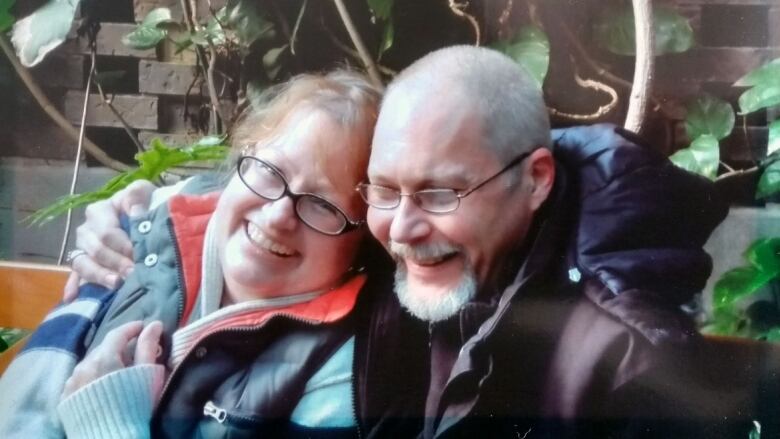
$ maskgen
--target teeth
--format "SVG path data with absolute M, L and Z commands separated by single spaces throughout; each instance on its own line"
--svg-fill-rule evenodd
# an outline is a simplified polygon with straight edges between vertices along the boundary
M 294 254 L 294 250 L 270 239 L 260 231 L 259 227 L 251 222 L 247 222 L 247 234 L 251 241 L 261 247 L 273 253 L 285 256 L 290 256 Z

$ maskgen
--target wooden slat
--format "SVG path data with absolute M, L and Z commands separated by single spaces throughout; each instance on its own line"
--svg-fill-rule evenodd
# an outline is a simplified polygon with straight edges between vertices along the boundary
M 64 285 L 70 271 L 69 268 L 51 265 L 17 263 L 11 262 L 0 262 L 0 317 L 0 327 L 8 327 L 26 329 L 34 329 L 51 309 L 61 298 Z

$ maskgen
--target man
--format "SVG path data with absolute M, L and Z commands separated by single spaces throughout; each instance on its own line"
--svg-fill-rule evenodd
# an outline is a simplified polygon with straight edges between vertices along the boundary
M 397 300 L 387 293 L 371 299 L 363 316 L 365 334 L 356 341 L 356 359 L 366 372 L 355 377 L 355 388 L 366 433 L 381 432 L 383 418 L 422 417 L 421 435 L 427 438 L 483 435 L 505 437 L 690 437 L 704 425 L 714 433 L 733 426 L 742 435 L 744 422 L 707 424 L 723 412 L 689 402 L 677 384 L 688 377 L 679 358 L 697 347 L 698 339 L 689 320 L 677 309 L 705 282 L 711 263 L 700 247 L 726 210 L 715 201 L 711 183 L 677 169 L 657 153 L 629 141 L 610 127 L 576 128 L 556 133 L 556 157 L 541 92 L 523 69 L 501 54 L 476 47 L 453 47 L 433 52 L 406 69 L 389 87 L 379 115 L 369 167 L 369 181 L 358 188 L 370 207 L 367 219 L 371 231 L 396 261 L 394 288 Z M 89 253 L 73 261 L 88 280 L 108 281 L 119 274 L 97 267 L 94 255 L 118 272 L 131 268 L 122 262 L 130 250 L 118 232 L 117 211 L 143 201 L 149 190 L 137 187 L 91 210 L 93 229 L 82 226 L 78 245 Z M 407 311 L 427 326 L 427 334 L 415 336 L 418 324 L 407 319 Z M 399 396 L 401 382 L 420 393 Z

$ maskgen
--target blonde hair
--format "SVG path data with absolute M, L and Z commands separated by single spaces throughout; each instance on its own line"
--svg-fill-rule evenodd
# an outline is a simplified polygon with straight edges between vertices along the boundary
M 327 150 L 316 150 L 313 158 L 324 170 L 331 180 L 349 177 L 357 181 L 364 180 L 370 152 L 370 145 L 382 93 L 362 75 L 349 70 L 337 70 L 326 74 L 304 74 L 296 76 L 286 82 L 267 89 L 260 98 L 261 105 L 251 109 L 238 121 L 231 137 L 234 153 L 231 162 L 233 166 L 239 155 L 250 153 L 257 147 L 261 148 L 285 129 L 289 118 L 300 111 L 322 111 L 340 126 L 351 131 L 356 140 L 349 145 L 329 145 Z M 334 153 L 339 158 L 337 164 L 333 157 Z

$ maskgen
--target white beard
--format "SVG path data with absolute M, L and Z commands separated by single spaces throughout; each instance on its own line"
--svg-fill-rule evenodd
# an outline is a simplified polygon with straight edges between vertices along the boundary
M 469 302 L 476 296 L 477 288 L 476 276 L 470 264 L 466 265 L 462 278 L 452 290 L 442 295 L 431 296 L 410 291 L 408 287 L 406 266 L 401 256 L 413 253 L 429 255 L 439 253 L 443 254 L 456 250 L 445 245 L 409 246 L 391 242 L 391 255 L 396 259 L 397 265 L 395 273 L 394 290 L 402 306 L 414 316 L 424 321 L 433 322 L 443 321 L 455 315 Z

